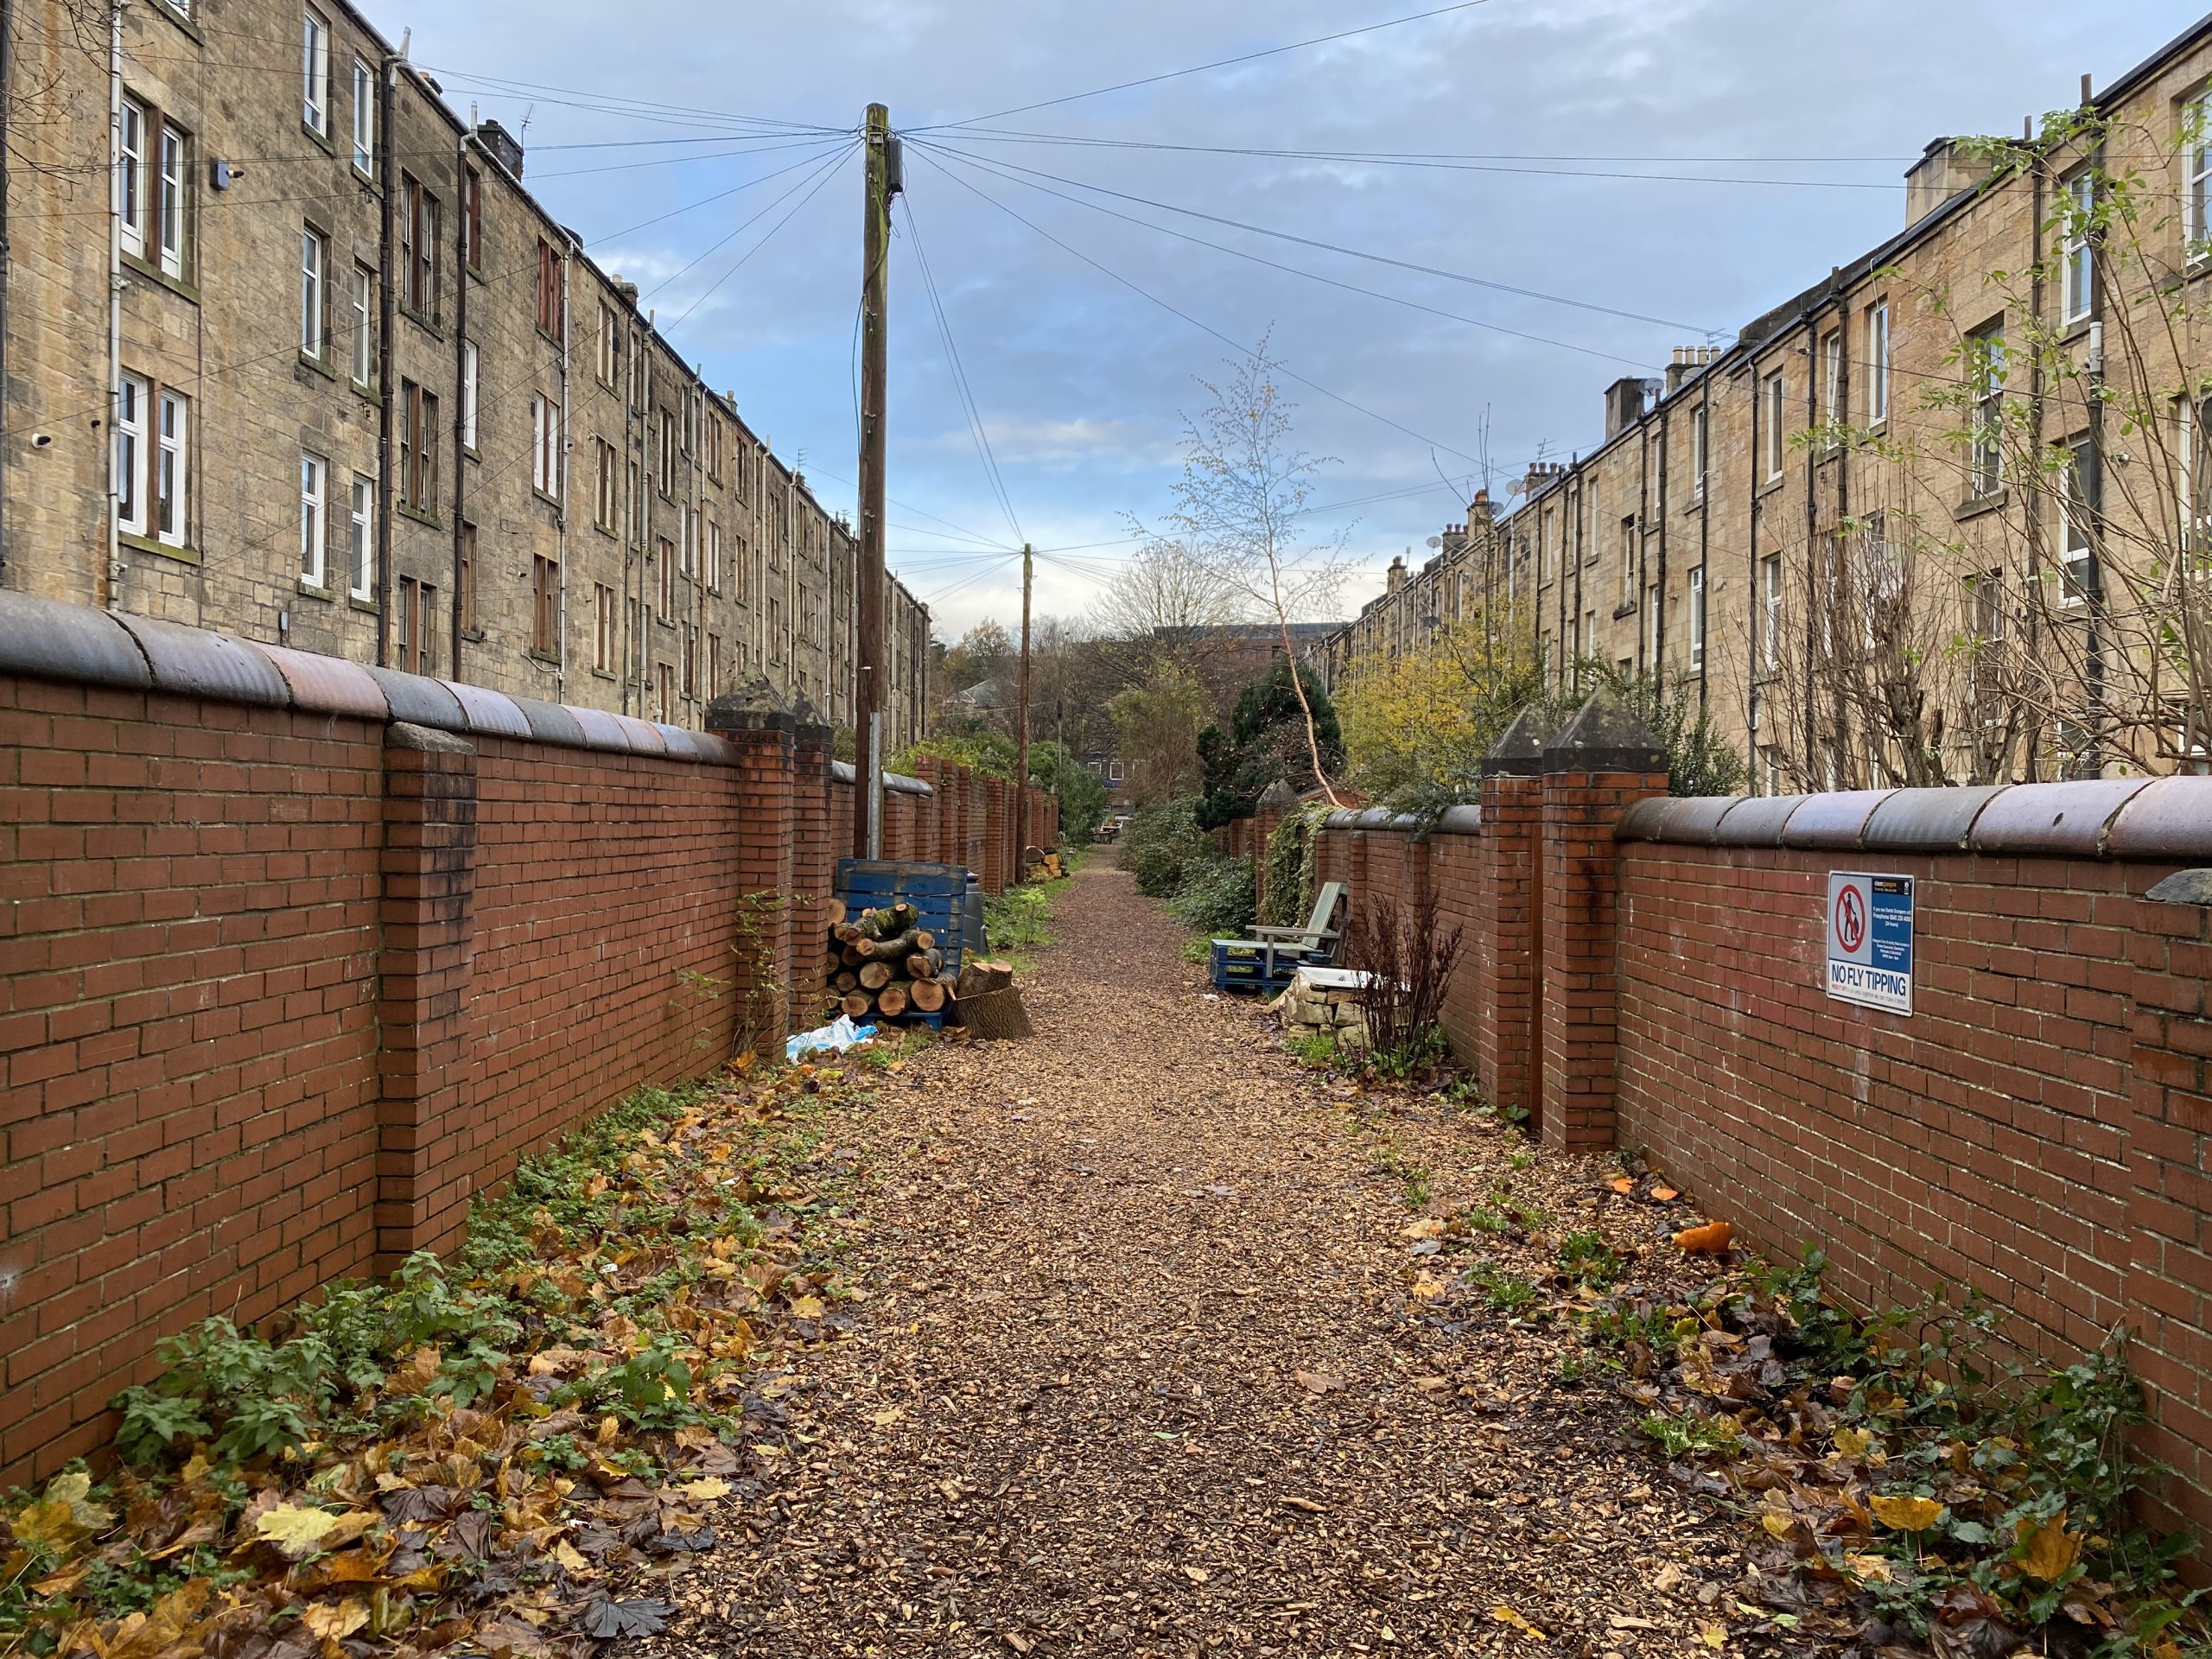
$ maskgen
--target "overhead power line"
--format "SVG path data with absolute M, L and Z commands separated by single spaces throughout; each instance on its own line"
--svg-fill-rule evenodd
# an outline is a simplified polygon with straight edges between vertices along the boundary
M 1071 103 L 1230 67 L 1470 10 L 1488 0 L 1459 0 L 1455 3 L 1357 28 L 1111 85 L 944 124 L 925 130 L 942 130 Z
M 1025 538 L 958 353 L 941 296 L 930 268 L 911 200 L 902 195 L 907 224 L 931 309 L 934 315 L 957 394 L 965 415 L 988 482 L 1018 543 Z

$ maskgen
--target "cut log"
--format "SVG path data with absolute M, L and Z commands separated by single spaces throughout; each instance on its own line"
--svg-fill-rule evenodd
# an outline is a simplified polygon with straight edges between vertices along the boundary
M 1031 1037 L 1033 1030 L 1018 990 L 1009 984 L 1002 988 L 960 1000 L 959 1007 L 962 1019 L 974 1038 L 995 1040 L 1017 1040 Z
M 830 930 L 831 937 L 841 944 L 849 944 L 864 937 L 858 926 L 851 923 L 840 921 L 833 925 Z
M 857 988 L 859 983 L 857 975 L 853 969 L 842 969 L 834 976 L 833 984 L 836 989 L 841 993 L 849 992 Z
M 856 1020 L 863 1018 L 874 1010 L 876 1001 L 872 995 L 864 991 L 855 990 L 846 995 L 841 1001 L 839 1007 L 844 1014 Z
M 890 938 L 862 941 L 856 947 L 866 957 L 872 959 L 899 961 L 918 950 L 918 930 L 910 929 Z
M 862 912 L 858 924 L 863 934 L 870 939 L 880 940 L 894 938 L 913 927 L 918 920 L 918 913 L 910 903 L 899 902 L 888 906 Z
M 825 901 L 825 922 L 833 926 L 842 925 L 846 916 L 846 906 L 842 899 L 833 897 Z
M 1012 971 L 1010 966 L 985 958 L 979 958 L 964 965 L 960 971 L 956 985 L 956 995 L 962 1001 L 996 993 L 1011 987 Z
M 938 941 L 935 934 L 925 929 L 918 928 L 914 931 L 915 947 L 916 951 L 926 951 L 937 947 Z
M 887 1017 L 895 1017 L 906 1013 L 909 1001 L 907 988 L 899 984 L 888 984 L 877 993 L 876 1004 L 878 1012 Z
M 916 978 L 908 988 L 907 995 L 912 1006 L 915 1010 L 925 1013 L 937 1012 L 944 1008 L 948 1000 L 946 987 L 935 978 Z
M 861 987 L 871 991 L 879 991 L 889 984 L 895 976 L 893 967 L 889 963 L 871 961 L 863 964 L 857 971 L 857 982 Z
M 904 964 L 905 971 L 909 976 L 918 980 L 936 977 L 943 965 L 942 953 L 933 949 L 925 949 L 906 958 Z
M 842 967 L 855 968 L 866 960 L 859 944 L 843 945 L 839 950 L 839 962 Z

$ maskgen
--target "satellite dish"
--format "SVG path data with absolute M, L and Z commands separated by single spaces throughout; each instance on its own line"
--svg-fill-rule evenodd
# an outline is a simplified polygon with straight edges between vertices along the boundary
M 1439 535 L 1431 535 L 1427 540 L 1426 545 L 1432 550 L 1440 550 L 1443 544 L 1443 538 Z

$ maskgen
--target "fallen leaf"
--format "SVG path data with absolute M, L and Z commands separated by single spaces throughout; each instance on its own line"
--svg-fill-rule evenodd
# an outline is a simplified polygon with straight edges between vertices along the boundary
M 1184 1574 L 1194 1583 L 1204 1584 L 1209 1580 L 1210 1575 L 1205 1570 L 1193 1566 L 1185 1565 L 1181 1569 Z
M 1727 1250 L 1733 1235 L 1732 1224 L 1724 1221 L 1715 1221 L 1678 1231 L 1673 1236 L 1674 1244 L 1687 1252 L 1716 1254 Z
M 1617 1194 L 1625 1195 L 1633 1192 L 1636 1184 L 1633 1179 L 1625 1175 L 1613 1177 L 1608 1183 L 1610 1189 Z
M 1680 1197 L 1678 1190 L 1664 1185 L 1659 1185 L 1650 1188 L 1649 1198 L 1656 1203 L 1663 1205 L 1674 1202 Z
M 1328 1513 L 1326 1506 L 1309 1499 L 1300 1497 L 1284 1497 L 1278 1500 L 1281 1506 L 1306 1513 L 1318 1515 Z
M 319 1637 L 331 1642 L 340 1641 L 365 1626 L 369 1621 L 370 1614 L 368 1605 L 363 1600 L 349 1598 L 339 1603 L 312 1603 L 302 1616 L 302 1624 Z
M 1294 1372 L 1296 1382 L 1309 1393 L 1319 1395 L 1343 1389 L 1343 1380 L 1331 1375 L 1300 1370 Z
M 1942 1514 L 1944 1506 L 1936 1500 L 1910 1495 L 1886 1494 L 1870 1497 L 1867 1505 L 1875 1518 L 1884 1525 L 1897 1530 L 1916 1533 L 1932 1527 Z
M 666 1620 L 677 1611 L 672 1605 L 661 1600 L 643 1598 L 617 1600 L 603 1597 L 594 1599 L 585 1609 L 579 1624 L 586 1634 L 600 1640 L 659 1634 L 665 1627 Z
M 262 1514 L 256 1524 L 256 1537 L 274 1545 L 289 1560 L 302 1560 L 315 1552 L 338 1525 L 339 1516 L 314 1507 L 281 1503 Z
M 1710 1648 L 1718 1650 L 1726 1643 L 1727 1633 L 1726 1626 L 1717 1623 L 1708 1623 L 1703 1626 L 1700 1631 L 1700 1638 Z
M 1891 1564 L 1888 1558 L 1871 1554 L 1848 1554 L 1844 1558 L 1844 1564 L 1853 1575 L 1863 1582 L 1891 1582 L 1892 1578 Z
M 1864 1428 L 1843 1427 L 1836 1430 L 1832 1438 L 1837 1452 L 1845 1457 L 1856 1460 L 1864 1459 L 1872 1440 L 1871 1433 Z
M 1760 1517 L 1763 1528 L 1772 1536 L 1777 1539 L 1787 1539 L 1795 1529 L 1796 1522 L 1791 1516 L 1769 1510 L 1762 1512 Z
M 1491 1616 L 1494 1620 L 1510 1626 L 1530 1639 L 1540 1641 L 1547 1639 L 1543 1630 L 1509 1605 L 1500 1605 L 1492 1608 Z
M 709 1501 L 727 1496 L 732 1489 L 730 1483 L 721 1478 L 709 1477 L 693 1480 L 677 1488 L 685 1497 L 700 1501 Z
M 2016 1557 L 2024 1573 L 2043 1583 L 2054 1583 L 2073 1567 L 2080 1555 L 2083 1540 L 2066 1529 L 2066 1512 L 2062 1510 L 2058 1515 L 2037 1526 L 2024 1517 L 2018 1524 L 2019 1548 Z

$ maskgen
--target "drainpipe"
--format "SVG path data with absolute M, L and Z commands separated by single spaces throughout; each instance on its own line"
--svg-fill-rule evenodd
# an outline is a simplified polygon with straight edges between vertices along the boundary
M 123 16 L 125 0 L 115 0 L 111 9 L 110 77 L 111 125 L 108 343 L 109 419 L 105 444 L 107 486 L 106 543 L 108 555 L 105 581 L 99 585 L 105 593 L 106 609 L 119 612 L 123 607 L 122 585 L 124 569 L 119 529 L 121 481 L 118 468 L 116 434 L 120 418 L 122 302 L 124 283 L 122 263 L 121 137 L 123 86 Z M 145 441 L 158 445 L 158 424 L 150 410 L 141 410 L 141 422 Z M 151 454 L 141 459 L 152 476 Z
M 1638 632 L 1632 660 L 1647 668 L 1656 665 L 1644 664 L 1646 629 L 1643 608 L 1651 591 L 1647 578 L 1645 544 L 1648 505 L 1650 500 L 1651 471 L 1650 438 L 1644 416 L 1639 415 L 1637 424 L 1639 448 L 1639 492 L 1637 512 L 1635 593 L 1630 596 L 1638 610 Z M 1656 595 L 1650 599 L 1656 607 Z
M 1712 670 L 1709 649 L 1709 625 L 1714 598 L 1709 570 L 1709 537 L 1713 469 L 1712 466 L 1711 375 L 1718 358 L 1707 362 L 1700 377 L 1700 410 L 1704 434 L 1697 482 L 1699 495 L 1699 573 L 1703 601 L 1699 608 L 1697 650 L 1699 668 L 1698 691 L 1700 714 L 1707 709 L 1708 684 Z
M 451 623 L 448 661 L 454 679 L 464 680 L 461 661 L 462 633 L 462 556 L 465 536 L 464 524 L 466 454 L 464 416 L 470 390 L 467 378 L 467 359 L 468 270 L 472 259 L 481 261 L 481 249 L 473 245 L 457 263 L 455 319 L 456 390 L 461 394 L 455 412 L 453 441 L 453 571 L 449 591 Z M 470 134 L 464 132 L 456 148 L 456 180 L 461 198 L 456 219 L 463 232 L 467 228 L 467 183 Z M 480 359 L 477 402 L 480 405 Z
M 396 404 L 401 391 L 395 372 L 397 306 L 395 257 L 399 193 L 395 135 L 398 54 L 387 53 L 383 60 L 379 97 L 378 168 L 383 196 L 379 250 L 379 294 L 378 477 L 374 593 L 377 665 L 389 665 L 388 623 L 397 487 L 392 463 Z
M 1816 613 L 1821 601 L 1819 571 L 1821 553 L 1818 527 L 1818 448 L 1809 435 L 1819 417 L 1820 348 L 1817 309 L 1808 308 L 1802 320 L 1808 372 L 1806 402 L 1808 435 L 1803 468 L 1808 582 L 1805 619 L 1804 761 L 1809 769 L 1817 749 L 1816 679 L 1815 670 L 1819 624 Z M 1830 648 L 1834 644 L 1834 618 L 1829 619 Z
M 1672 506 L 1669 493 L 1669 458 L 1671 429 L 1671 406 L 1661 410 L 1656 511 L 1658 531 L 1656 582 L 1653 588 L 1654 613 L 1649 632 L 1650 669 L 1656 674 L 1664 677 L 1666 605 L 1668 588 L 1668 559 L 1667 529 Z
M 569 636 L 568 623 L 569 577 L 566 554 L 570 472 L 571 394 L 571 306 L 570 274 L 582 251 L 572 234 L 567 239 L 568 253 L 561 269 L 561 406 L 559 416 L 559 505 L 556 516 L 556 551 L 558 588 L 556 686 L 565 702 Z
M 4 453 L 7 435 L 6 406 L 7 276 L 10 254 L 8 219 L 9 175 L 7 146 L 0 143 L 0 453 Z M 13 0 L 0 0 L 0 109 L 3 109 L 12 82 L 12 50 Z M 0 487 L 0 587 L 5 586 L 4 487 Z

